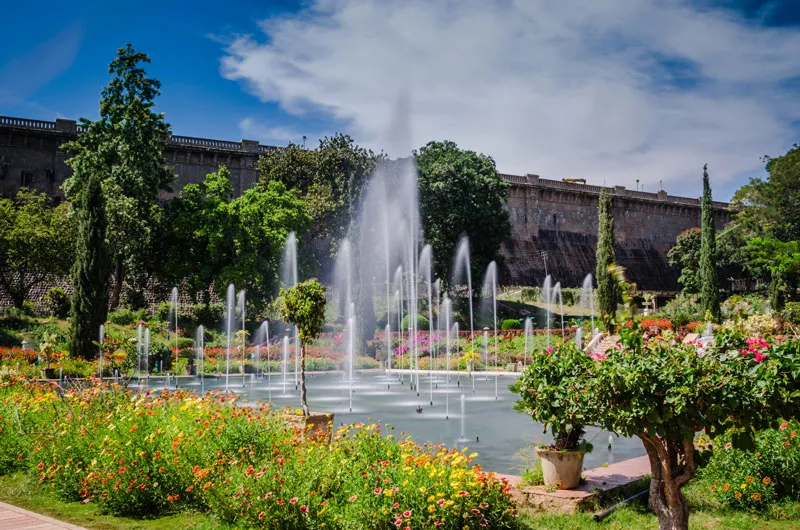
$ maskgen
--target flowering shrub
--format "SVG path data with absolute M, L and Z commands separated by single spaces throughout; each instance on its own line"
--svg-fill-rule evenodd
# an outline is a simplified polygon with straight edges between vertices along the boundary
M 726 331 L 733 331 L 745 336 L 765 336 L 773 333 L 777 330 L 778 326 L 777 322 L 773 316 L 761 314 L 756 314 L 750 316 L 745 319 L 730 320 L 723 323 L 720 329 Z
M 648 319 L 643 319 L 640 323 L 641 329 L 657 328 L 658 330 L 673 329 L 672 323 L 669 319 L 663 318 L 652 318 Z
M 795 421 L 781 423 L 777 429 L 768 429 L 757 432 L 755 439 L 755 448 L 751 451 L 744 451 L 733 447 L 733 438 L 737 433 L 733 430 L 715 440 L 713 453 L 707 465 L 701 472 L 701 478 L 708 492 L 720 502 L 730 506 L 749 509 L 766 509 L 775 500 L 783 497 L 798 498 L 800 489 L 800 423 Z
M 259 528 L 472 528 L 516 528 L 516 515 L 506 482 L 472 464 L 473 455 L 439 446 L 421 446 L 386 434 L 387 426 L 359 424 L 338 429 L 330 444 L 307 440 L 303 432 L 266 406 L 238 407 L 232 396 L 210 393 L 201 398 L 184 391 L 140 395 L 101 385 L 70 391 L 60 397 L 52 388 L 18 381 L 0 387 L 0 474 L 18 466 L 31 470 L 44 485 L 66 500 L 95 502 L 113 514 L 150 517 L 187 508 L 208 511 L 236 525 Z M 13 423 L 21 417 L 21 427 Z
M 516 406 L 534 419 L 562 433 L 573 426 L 592 425 L 627 436 L 636 436 L 641 439 L 653 465 L 649 503 L 658 516 L 661 529 L 688 528 L 688 506 L 681 490 L 696 474 L 694 433 L 704 428 L 710 437 L 715 438 L 735 428 L 731 438 L 732 447 L 752 447 L 754 430 L 777 426 L 777 418 L 798 418 L 800 412 L 800 340 L 765 342 L 757 339 L 750 342 L 760 358 L 728 347 L 729 341 L 721 340 L 700 350 L 694 345 L 669 346 L 659 341 L 644 346 L 641 341 L 628 341 L 623 335 L 620 349 L 612 348 L 606 352 L 607 357 L 593 359 L 570 344 L 563 345 L 548 356 L 534 356 L 530 367 L 520 378 L 515 389 L 522 397 Z M 768 493 L 768 488 L 757 492 L 762 497 Z

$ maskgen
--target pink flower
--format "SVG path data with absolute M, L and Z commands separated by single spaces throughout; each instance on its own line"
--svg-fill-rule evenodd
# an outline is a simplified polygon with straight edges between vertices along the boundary
M 302 504 L 299 509 L 301 513 L 308 513 L 309 510 L 307 506 L 303 505 Z
M 394 523 L 396 527 L 400 527 L 402 524 L 402 519 L 396 519 L 394 522 Z
M 756 352 L 754 358 L 755 362 L 760 363 L 765 359 L 766 359 L 767 356 L 759 352 Z
M 383 491 L 382 488 L 378 487 L 374 489 L 373 492 L 376 495 L 380 495 L 382 492 Z
M 412 513 L 411 510 L 408 510 L 404 511 L 402 515 L 403 515 L 404 518 L 410 518 Z
M 294 497 L 289 500 L 290 504 L 296 504 L 298 502 L 298 498 L 296 497 Z
M 348 502 L 355 502 L 357 498 L 357 495 L 352 495 L 348 500 Z
M 615 345 L 616 349 L 621 350 L 622 348 L 622 344 L 620 343 L 618 343 Z
M 779 426 L 780 430 L 786 430 L 788 427 L 788 422 L 784 422 Z
M 591 353 L 593 354 L 589 354 L 589 357 L 594 360 L 603 360 L 607 359 L 607 355 L 600 353 Z
M 545 351 L 546 354 L 549 355 L 552 353 L 553 349 L 552 347 L 547 347 Z

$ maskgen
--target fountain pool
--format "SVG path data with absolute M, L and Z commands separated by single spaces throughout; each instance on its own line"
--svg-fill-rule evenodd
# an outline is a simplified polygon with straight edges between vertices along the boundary
M 352 413 L 348 410 L 350 406 L 350 382 L 342 380 L 341 373 L 307 373 L 308 400 L 312 411 L 334 412 L 336 426 L 356 422 L 370 423 L 379 422 L 395 427 L 391 434 L 399 438 L 404 431 L 417 443 L 445 443 L 448 447 L 465 446 L 480 454 L 476 461 L 489 471 L 520 475 L 524 466 L 520 451 L 534 444 L 551 442 L 550 433 L 543 433 L 542 425 L 531 422 L 528 417 L 512 409 L 517 396 L 507 389 L 516 380 L 514 375 L 500 372 L 498 396 L 495 400 L 495 378 L 486 380 L 483 373 L 474 378 L 476 393 L 471 392 L 472 383 L 463 380 L 459 388 L 452 379 L 448 387 L 443 373 L 429 375 L 425 370 L 419 373 L 421 388 L 427 388 L 434 377 L 433 406 L 427 393 L 419 397 L 406 386 L 397 384 L 396 374 L 391 376 L 395 384 L 387 385 L 387 376 L 382 369 L 357 373 L 352 384 Z M 645 451 L 639 439 L 614 438 L 611 451 L 606 448 L 609 432 L 587 427 L 586 439 L 594 444 L 595 450 L 585 456 L 584 467 L 588 469 L 643 455 Z M 270 391 L 274 407 L 299 407 L 299 392 L 291 385 L 287 390 L 277 378 L 273 378 L 272 388 L 267 387 L 267 377 L 261 377 L 253 386 L 229 388 L 241 396 L 240 404 L 255 401 L 267 402 Z M 203 381 L 205 390 L 225 390 L 225 377 L 206 376 Z M 463 393 L 465 402 L 465 444 L 458 442 L 461 435 L 461 417 L 458 403 Z M 200 391 L 199 379 L 180 378 L 179 387 Z M 165 378 L 152 378 L 144 385 L 149 389 L 168 388 Z M 446 396 L 451 402 L 448 421 L 445 410 Z

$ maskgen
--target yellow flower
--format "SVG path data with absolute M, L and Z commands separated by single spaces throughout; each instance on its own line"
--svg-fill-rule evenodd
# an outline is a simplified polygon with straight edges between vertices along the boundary
M 427 492 L 427 488 L 423 486 L 422 485 L 419 489 L 420 492 L 424 494 L 425 493 Z
M 744 489 L 746 488 L 746 484 L 744 483 L 742 483 L 740 487 L 740 489 Z

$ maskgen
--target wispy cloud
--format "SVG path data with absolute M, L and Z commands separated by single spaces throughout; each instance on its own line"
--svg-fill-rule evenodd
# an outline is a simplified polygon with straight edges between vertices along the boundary
M 271 145 L 286 145 L 290 142 L 296 144 L 302 144 L 303 140 L 303 134 L 289 127 L 277 127 L 265 125 L 252 118 L 246 118 L 239 121 L 239 128 L 245 138 L 257 140 L 264 144 Z M 311 137 L 307 137 L 306 142 L 312 140 Z M 312 138 L 315 142 L 317 137 Z
M 708 161 L 718 183 L 762 170 L 759 155 L 780 153 L 795 141 L 800 113 L 790 81 L 800 76 L 800 29 L 772 28 L 749 22 L 728 10 L 701 8 L 680 0 L 462 0 L 458 2 L 418 0 L 318 0 L 302 12 L 262 21 L 263 36 L 240 36 L 227 46 L 221 69 L 226 78 L 242 81 L 253 94 L 294 114 L 322 111 L 349 125 L 349 132 L 364 144 L 379 149 L 386 146 L 387 130 L 398 95 L 408 90 L 413 146 L 434 139 L 452 139 L 463 147 L 491 154 L 502 171 L 557 176 L 588 177 L 591 181 L 633 185 L 636 178 L 652 190 L 662 178 L 669 192 L 695 192 L 701 166 Z

